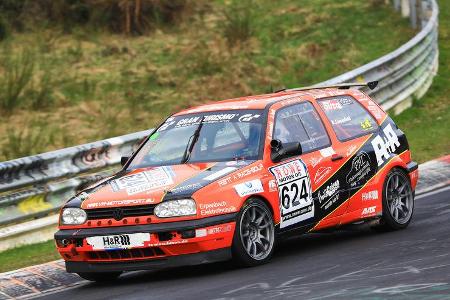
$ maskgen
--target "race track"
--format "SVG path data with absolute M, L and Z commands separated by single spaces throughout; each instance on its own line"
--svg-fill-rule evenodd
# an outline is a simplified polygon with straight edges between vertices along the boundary
M 234 268 L 229 262 L 152 272 L 136 272 L 123 275 L 119 281 L 104 285 L 85 283 L 58 293 L 43 295 L 45 299 L 192 299 L 361 299 L 450 299 L 450 187 L 420 196 L 416 200 L 416 208 L 412 223 L 406 230 L 386 233 L 377 233 L 367 229 L 352 232 L 346 231 L 324 234 L 314 234 L 289 239 L 280 245 L 271 263 L 260 267 L 240 269 Z

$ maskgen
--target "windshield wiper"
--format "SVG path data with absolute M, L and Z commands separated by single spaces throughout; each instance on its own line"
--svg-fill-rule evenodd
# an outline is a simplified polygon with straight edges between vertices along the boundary
M 196 143 L 199 137 L 201 129 L 203 125 L 203 120 L 202 120 L 191 137 L 190 136 L 189 141 L 184 153 L 183 156 L 181 163 L 182 164 L 186 163 L 190 158 L 192 150 Z

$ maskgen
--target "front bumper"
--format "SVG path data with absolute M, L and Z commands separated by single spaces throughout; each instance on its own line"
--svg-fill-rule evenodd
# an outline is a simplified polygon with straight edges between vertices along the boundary
M 163 258 L 138 261 L 106 262 L 97 263 L 68 261 L 65 262 L 67 272 L 71 273 L 94 272 L 115 272 L 126 271 L 149 270 L 153 270 L 181 266 L 195 265 L 227 260 L 231 259 L 231 252 L 230 248 L 222 248 L 224 249 L 211 250 L 211 251 L 182 255 L 174 256 Z
M 223 215 L 194 220 L 165 223 L 160 223 L 141 225 L 137 225 L 58 230 L 55 234 L 57 249 L 66 262 L 67 272 L 97 272 L 143 270 L 189 264 L 197 264 L 205 262 L 223 260 L 230 257 L 229 252 L 232 243 L 237 213 Z M 136 247 L 128 249 L 95 249 L 87 242 L 86 237 L 128 234 L 133 233 L 150 233 L 150 240 L 141 247 Z

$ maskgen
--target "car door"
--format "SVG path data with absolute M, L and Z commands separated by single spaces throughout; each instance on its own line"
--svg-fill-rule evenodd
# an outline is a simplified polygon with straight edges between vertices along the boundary
M 346 197 L 342 194 L 345 189 L 339 182 L 327 182 L 336 167 L 331 159 L 334 153 L 330 138 L 320 116 L 311 102 L 306 101 L 281 108 L 276 112 L 274 120 L 273 139 L 278 139 L 283 143 L 300 142 L 302 149 L 302 155 L 288 158 L 274 165 L 270 170 L 276 179 L 279 194 L 281 219 L 280 224 L 280 230 L 302 227 L 309 228 L 313 227 Z M 339 218 L 337 217 L 327 225 L 331 226 L 339 223 Z
M 377 190 L 377 183 L 369 181 L 377 172 L 374 150 L 370 143 L 371 136 L 378 131 L 378 124 L 371 114 L 354 98 L 348 95 L 325 98 L 318 100 L 319 104 L 335 134 L 337 141 L 342 147 L 346 162 L 340 172 L 342 179 L 347 184 L 349 200 L 346 206 L 346 214 L 356 212 L 357 217 L 352 219 L 364 217 L 362 212 L 364 208 L 373 208 L 376 203 L 371 200 L 377 200 L 379 194 Z M 363 188 L 367 191 L 367 195 L 360 193 Z

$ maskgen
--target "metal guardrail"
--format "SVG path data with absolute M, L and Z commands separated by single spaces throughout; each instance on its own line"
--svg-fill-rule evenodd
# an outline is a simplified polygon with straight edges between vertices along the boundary
M 122 156 L 130 154 L 139 144 L 142 139 L 151 131 L 147 130 L 105 140 L 0 163 L 0 226 L 18 222 L 35 217 L 40 217 L 56 211 L 71 196 L 78 190 L 91 183 L 110 175 L 115 171 Z M 365 65 L 319 84 L 336 84 L 344 82 L 372 81 L 377 80 L 381 82 L 376 89 L 367 92 L 386 109 L 390 109 L 400 104 L 411 101 L 413 97 L 420 98 L 430 86 L 438 66 L 438 45 L 437 41 L 438 15 L 438 7 L 435 0 L 394 0 L 394 4 L 404 14 L 408 5 L 413 27 L 417 23 L 422 24 L 423 28 L 416 36 L 396 50 L 380 58 Z
M 0 163 L 0 225 L 20 221 L 24 219 L 46 215 L 59 209 L 62 204 L 78 190 L 94 182 L 111 175 L 119 164 L 121 156 L 129 154 L 137 148 L 140 142 L 151 131 L 147 130 L 122 136 L 41 154 Z
M 380 81 L 379 85 L 373 90 L 363 89 L 386 110 L 393 108 L 400 103 L 405 102 L 410 106 L 413 98 L 421 98 L 428 89 L 432 82 L 433 77 L 436 75 L 438 67 L 438 7 L 435 0 L 427 0 L 419 1 L 411 0 L 409 1 L 403 1 L 401 5 L 407 5 L 416 8 L 416 3 L 420 3 L 420 10 L 415 9 L 414 12 L 419 14 L 424 27 L 416 36 L 396 50 L 382 57 L 367 64 L 331 79 L 316 85 L 331 85 L 346 82 L 359 82 Z M 416 18 L 417 15 L 411 18 Z

